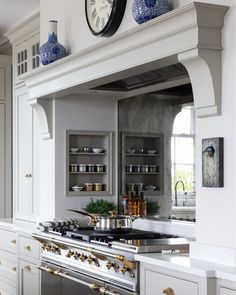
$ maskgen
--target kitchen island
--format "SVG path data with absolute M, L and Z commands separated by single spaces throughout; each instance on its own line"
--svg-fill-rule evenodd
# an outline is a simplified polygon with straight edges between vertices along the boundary
M 171 254 L 149 253 L 147 254 L 139 254 L 135 255 L 135 259 L 141 263 L 141 286 L 140 284 L 141 291 L 140 295 L 149 295 L 153 294 L 153 290 L 155 289 L 156 294 L 179 295 L 198 295 L 236 295 L 236 268 L 201 260 L 191 258 L 188 253 Z

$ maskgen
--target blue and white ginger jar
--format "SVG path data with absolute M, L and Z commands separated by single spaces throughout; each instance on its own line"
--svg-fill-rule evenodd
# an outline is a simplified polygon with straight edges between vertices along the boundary
M 39 52 L 40 62 L 44 65 L 45 65 L 49 64 L 66 56 L 66 51 L 65 47 L 58 42 L 57 33 L 57 21 L 53 20 L 49 20 L 49 30 L 48 41 L 41 46 L 39 50 Z
M 171 10 L 168 1 L 169 0 L 134 0 L 132 10 L 133 16 L 136 22 L 140 24 L 157 17 Z

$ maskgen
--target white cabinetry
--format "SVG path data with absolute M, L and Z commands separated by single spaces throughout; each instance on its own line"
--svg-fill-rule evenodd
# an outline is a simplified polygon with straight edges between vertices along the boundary
M 225 280 L 218 280 L 217 283 L 217 295 L 236 295 L 236 282 L 229 281 Z
M 163 294 L 172 295 L 215 295 L 215 280 L 186 273 L 178 271 L 171 270 L 166 268 L 152 265 L 144 263 L 141 263 L 141 295 L 152 295 L 156 294 L 159 295 Z
M 17 272 L 18 268 L 17 261 L 17 254 L 18 242 L 17 233 L 13 230 L 0 228 L 0 294 L 3 295 L 16 295 L 17 285 Z
M 14 218 L 22 220 L 35 221 L 39 213 L 39 145 L 40 136 L 39 131 L 38 120 L 34 111 L 28 100 L 28 94 L 27 89 L 22 79 L 24 73 L 29 73 L 39 67 L 39 55 L 38 57 L 40 34 L 39 35 L 40 23 L 39 12 L 33 15 L 29 18 L 16 26 L 12 26 L 6 34 L 13 46 L 13 182 Z
M 12 213 L 11 206 L 12 208 L 12 197 L 11 184 L 12 180 L 11 163 L 11 154 L 12 150 L 11 145 L 11 62 L 11 56 L 0 56 L 0 218 L 11 217 Z
M 20 234 L 19 237 L 19 274 L 18 295 L 40 295 L 40 272 L 37 266 L 40 260 L 40 247 L 39 243 L 28 236 Z
M 15 88 L 14 105 L 14 159 L 14 205 L 15 203 L 14 217 L 18 219 L 34 221 L 39 213 L 39 161 L 40 153 L 39 144 L 40 137 L 39 132 L 38 119 L 34 110 L 29 104 L 27 90 L 24 85 L 20 85 L 21 87 Z

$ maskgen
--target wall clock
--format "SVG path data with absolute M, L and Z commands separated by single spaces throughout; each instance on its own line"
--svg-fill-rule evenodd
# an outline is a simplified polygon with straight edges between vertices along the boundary
M 125 10 L 127 0 L 85 0 L 85 10 L 86 14 L 87 22 L 91 31 L 95 35 L 108 37 L 113 35 L 117 30 L 122 20 Z

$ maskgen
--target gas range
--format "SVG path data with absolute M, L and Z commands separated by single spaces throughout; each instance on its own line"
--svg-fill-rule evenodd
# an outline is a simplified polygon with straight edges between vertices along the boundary
M 77 222 L 70 220 L 66 224 L 55 222 L 45 224 L 44 222 L 40 224 L 42 231 L 31 235 L 42 244 L 42 264 L 39 268 L 43 271 L 61 277 L 66 274 L 68 275 L 68 271 L 74 271 L 74 276 L 79 273 L 91 278 L 98 279 L 102 288 L 108 285 L 108 289 L 119 288 L 112 293 L 101 293 L 104 294 L 139 294 L 139 263 L 135 259 L 135 254 L 140 253 L 171 251 L 188 251 L 189 245 L 189 240 L 172 235 L 154 232 L 150 232 L 134 229 L 121 233 L 117 232 L 113 233 L 99 232 L 94 231 L 93 228 L 88 227 L 82 228 L 78 226 Z

